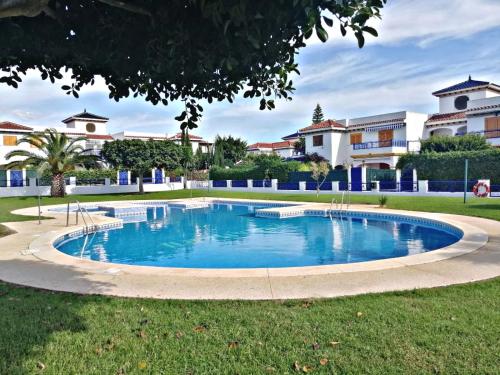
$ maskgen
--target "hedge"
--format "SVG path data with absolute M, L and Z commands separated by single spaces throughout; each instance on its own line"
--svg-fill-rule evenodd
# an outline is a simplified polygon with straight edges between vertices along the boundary
M 419 180 L 459 180 L 464 178 L 464 164 L 465 159 L 469 159 L 468 179 L 490 179 L 492 184 L 500 184 L 500 149 L 490 149 L 492 150 L 472 151 L 462 151 L 439 153 L 434 152 L 418 154 L 406 154 L 401 156 L 397 164 L 397 168 L 401 169 L 406 168 L 416 168 Z
M 289 180 L 289 172 L 297 171 L 300 167 L 300 163 L 296 162 L 281 162 L 281 163 L 268 166 L 267 168 L 263 166 L 251 166 L 228 168 L 215 167 L 211 169 L 209 175 L 211 180 L 243 180 L 247 179 L 262 180 L 267 178 L 274 179 L 278 179 L 279 181 L 286 182 Z
M 76 177 L 77 180 L 94 180 L 101 179 L 110 178 L 112 182 L 116 181 L 117 177 L 117 170 L 113 169 L 88 169 L 86 170 L 77 170 L 71 171 L 64 173 L 64 177 Z M 50 176 L 50 171 L 47 171 L 43 174 L 42 179 L 50 179 L 51 175 Z M 35 171 L 27 171 L 27 175 L 32 175 Z M 35 175 L 32 176 L 35 177 Z

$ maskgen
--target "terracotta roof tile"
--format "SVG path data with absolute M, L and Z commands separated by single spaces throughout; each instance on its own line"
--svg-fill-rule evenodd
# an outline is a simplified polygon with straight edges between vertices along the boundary
M 174 140 L 181 139 L 182 137 L 182 133 L 178 133 L 173 136 L 169 137 L 169 139 Z M 202 137 L 194 135 L 188 133 L 189 139 L 196 140 L 201 140 L 202 138 Z
M 444 113 L 440 113 L 432 115 L 425 123 L 442 122 L 456 120 L 461 120 L 466 118 L 466 112 L 464 111 L 462 112 Z
M 326 120 L 319 123 L 313 124 L 307 127 L 300 129 L 300 132 L 305 132 L 324 129 L 334 129 L 332 128 L 344 129 L 347 127 L 333 120 Z
M 33 131 L 33 128 L 23 125 L 18 124 L 8 121 L 3 121 L 5 122 L 0 122 L 0 129 L 5 130 L 14 130 L 29 131 Z
M 270 143 L 262 142 L 255 143 L 253 144 L 248 146 L 247 149 L 250 150 L 263 148 L 274 149 L 280 149 L 293 147 L 295 143 L 294 141 L 281 141 L 279 142 L 268 142 Z

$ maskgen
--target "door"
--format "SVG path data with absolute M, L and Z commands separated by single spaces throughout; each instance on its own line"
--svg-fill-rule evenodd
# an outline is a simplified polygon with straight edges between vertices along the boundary
M 500 137 L 500 117 L 491 117 L 485 119 L 485 132 L 484 134 L 486 138 L 495 138 Z
M 400 191 L 407 192 L 413 192 L 414 190 L 414 184 L 417 182 L 413 180 L 413 170 L 411 169 L 404 169 L 401 171 L 400 190 Z
M 160 184 L 163 183 L 163 171 L 160 169 L 155 169 L 155 179 L 154 183 L 156 184 Z
M 119 185 L 128 185 L 128 171 L 119 171 Z
M 379 142 L 379 147 L 390 147 L 392 144 L 393 137 L 393 133 L 394 133 L 392 129 L 388 129 L 390 130 L 382 130 L 378 132 Z
M 23 185 L 23 174 L 21 170 L 10 170 L 10 176 L 11 186 L 14 187 L 22 187 Z
M 362 167 L 357 167 L 355 168 L 351 168 L 351 191 L 362 191 Z

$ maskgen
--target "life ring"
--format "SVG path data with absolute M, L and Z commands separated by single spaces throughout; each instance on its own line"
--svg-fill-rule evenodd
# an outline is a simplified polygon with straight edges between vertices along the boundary
M 490 191 L 489 185 L 483 182 L 479 182 L 474 185 L 473 190 L 474 195 L 478 197 L 487 197 Z

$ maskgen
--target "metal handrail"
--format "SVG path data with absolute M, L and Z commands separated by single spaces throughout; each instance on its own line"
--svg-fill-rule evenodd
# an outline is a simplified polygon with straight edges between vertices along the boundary
M 78 216 L 79 212 L 81 216 L 84 223 L 84 232 L 88 233 L 91 230 L 95 230 L 96 226 L 91 216 L 87 210 L 86 208 L 81 206 L 79 201 L 77 200 L 76 200 L 72 202 L 68 202 L 67 207 L 67 213 L 66 226 L 69 226 L 69 220 L 70 204 L 73 203 L 77 205 L 77 211 L 76 209 L 75 221 L 76 219 L 75 225 L 78 225 Z M 92 225 L 92 226 L 87 225 L 87 221 L 85 218 L 84 212 L 86 213 L 89 220 Z

